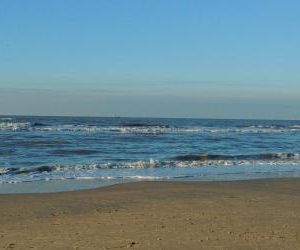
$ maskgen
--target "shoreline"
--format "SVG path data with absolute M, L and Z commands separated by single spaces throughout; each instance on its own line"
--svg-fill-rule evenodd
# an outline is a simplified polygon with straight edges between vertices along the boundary
M 300 187 L 300 178 L 292 178 L 231 181 L 191 181 L 185 182 L 153 181 L 120 184 L 93 189 L 53 193 L 19 194 L 0 194 L 0 248 L 29 249 L 122 249 L 126 248 L 139 249 L 296 249 L 300 247 L 300 198 L 298 194 Z
M 137 180 L 119 180 L 121 179 L 103 181 L 99 182 L 99 179 L 74 179 L 52 180 L 44 181 L 46 180 L 28 182 L 16 183 L 0 183 L 0 195 L 34 194 L 50 194 L 61 193 L 76 192 L 101 189 L 120 185 L 124 185 L 134 183 L 154 183 L 158 182 L 177 183 L 210 183 L 245 182 L 254 181 L 296 179 L 300 179 L 300 172 L 294 172 L 292 176 L 289 172 L 289 174 L 284 174 L 280 173 L 280 177 L 278 177 L 278 173 L 269 173 L 270 177 L 255 175 L 255 174 L 251 177 L 245 178 L 237 177 L 233 178 L 234 174 L 233 173 L 232 178 L 209 178 L 205 179 L 191 178 L 165 179 L 155 180 L 151 179 Z

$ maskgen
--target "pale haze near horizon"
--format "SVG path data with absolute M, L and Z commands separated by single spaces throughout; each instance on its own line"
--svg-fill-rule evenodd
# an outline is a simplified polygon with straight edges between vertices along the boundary
M 300 36 L 298 30 L 300 19 L 298 12 L 300 5 L 297 1 L 253 1 L 249 2 L 231 1 L 124 1 L 14 1 L 4 0 L 1 4 L 0 13 L 0 114 L 35 115 L 123 116 L 150 117 L 248 118 L 271 119 L 300 119 L 300 77 L 298 72 L 300 67 Z

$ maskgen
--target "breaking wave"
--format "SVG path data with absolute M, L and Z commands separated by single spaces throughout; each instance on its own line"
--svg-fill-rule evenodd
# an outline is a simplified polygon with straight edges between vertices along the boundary
M 110 126 L 84 125 L 65 124 L 63 125 L 51 125 L 43 123 L 37 122 L 21 122 L 6 118 L 1 118 L 0 123 L 0 131 L 33 131 L 56 132 L 86 132 L 90 133 L 97 132 L 128 133 L 152 134 L 173 133 L 210 133 L 214 134 L 218 133 L 222 134 L 227 133 L 283 133 L 300 132 L 300 125 L 282 126 L 277 126 L 273 125 L 267 126 L 260 125 L 250 126 L 223 127 L 209 127 L 195 126 L 179 127 L 167 125 L 159 124 L 130 123 L 125 123 L 120 125 Z
M 180 161 L 198 161 L 202 162 L 213 161 L 267 161 L 274 160 L 272 161 L 283 160 L 299 160 L 300 162 L 300 154 L 298 153 L 265 153 L 265 154 L 243 155 L 212 155 L 214 154 L 202 155 L 193 154 L 187 155 L 183 155 L 175 157 L 174 159 Z
M 12 122 L 7 121 L 3 122 L 0 122 L 0 130 L 5 131 L 5 130 L 10 131 L 19 131 L 30 130 L 31 128 L 31 123 L 29 122 Z
M 132 161 L 115 163 L 111 162 L 105 163 L 101 163 L 66 165 L 46 165 L 31 167 L 22 167 L 18 168 L 14 167 L 4 167 L 0 168 L 0 183 L 14 176 L 20 176 L 20 180 L 22 180 L 22 176 L 42 176 L 46 179 L 49 174 L 65 174 L 78 177 L 77 174 L 83 178 L 88 176 L 93 177 L 93 172 L 105 169 L 107 170 L 112 169 L 124 170 L 128 169 L 175 168 L 193 168 L 211 166 L 216 167 L 245 166 L 249 166 L 253 165 L 257 166 L 262 165 L 280 166 L 289 165 L 300 166 L 300 153 L 282 153 L 270 154 L 266 154 L 248 155 L 186 155 L 178 156 L 168 160 L 156 160 L 152 159 L 144 161 Z
M 10 121 L 14 119 L 10 117 L 0 117 L 0 121 Z
M 118 169 L 141 168 L 145 168 L 156 167 L 160 166 L 160 162 L 155 160 L 150 159 L 149 161 L 124 162 L 122 163 L 99 163 L 87 164 L 65 165 L 48 165 L 32 167 L 18 168 L 0 168 L 0 175 L 14 175 L 34 173 L 57 172 L 73 172 L 85 170 L 106 169 Z

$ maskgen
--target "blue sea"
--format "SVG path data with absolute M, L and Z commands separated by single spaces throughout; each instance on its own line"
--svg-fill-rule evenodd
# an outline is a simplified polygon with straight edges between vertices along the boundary
M 300 177 L 300 121 L 256 120 L 236 120 L 137 118 L 47 117 L 0 116 L 0 193 L 45 192 L 55 192 L 97 187 L 110 185 L 119 183 L 154 180 L 161 181 L 169 181 L 182 180 L 187 181 L 240 180 L 264 178 Z

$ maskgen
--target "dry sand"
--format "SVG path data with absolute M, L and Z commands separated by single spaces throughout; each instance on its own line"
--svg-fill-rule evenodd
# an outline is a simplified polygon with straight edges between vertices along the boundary
M 91 190 L 61 193 L 46 194 L 0 195 L 0 248 L 9 249 L 159 249 L 300 249 L 300 178 L 287 179 L 229 182 L 192 182 L 186 183 L 172 182 L 150 182 L 126 184 Z

